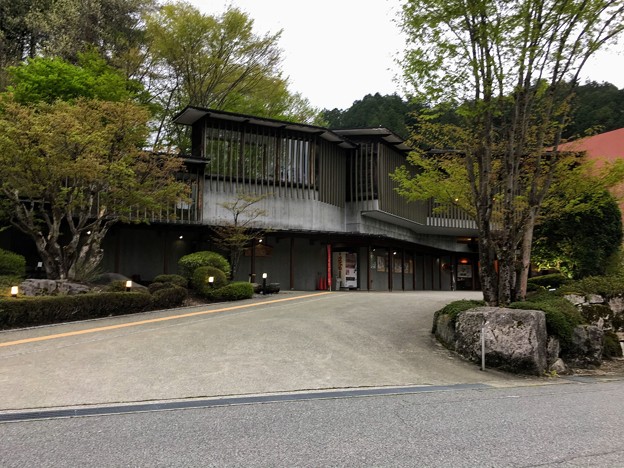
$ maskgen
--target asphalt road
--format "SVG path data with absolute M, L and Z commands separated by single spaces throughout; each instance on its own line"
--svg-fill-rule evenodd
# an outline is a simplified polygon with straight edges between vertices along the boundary
M 468 383 L 485 383 L 498 386 L 541 383 L 544 379 L 523 378 L 495 372 L 480 372 L 477 365 L 462 361 L 435 342 L 430 332 L 433 312 L 452 300 L 479 297 L 475 292 L 349 293 L 328 294 L 288 293 L 250 301 L 144 314 L 0 333 L 0 410 L 219 396 L 320 389 L 421 385 L 448 385 Z
M 624 381 L 604 383 L 582 383 L 514 388 L 449 389 L 442 391 L 396 395 L 319 399 L 309 394 L 309 400 L 231 405 L 206 408 L 4 423 L 0 423 L 0 460 L 3 467 L 148 466 L 201 466 L 290 467 L 303 466 L 508 467 L 593 467 L 624 466 L 624 422 Z

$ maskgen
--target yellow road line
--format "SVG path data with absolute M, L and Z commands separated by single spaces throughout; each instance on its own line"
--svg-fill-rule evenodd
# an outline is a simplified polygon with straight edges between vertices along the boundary
M 0 347 L 4 347 L 68 337 L 99 332 L 125 328 L 147 324 L 179 319 L 222 312 L 248 308 L 262 305 L 278 303 L 329 294 L 329 292 L 323 292 L 287 298 L 249 304 L 227 307 L 213 310 L 201 311 L 177 315 L 139 321 L 107 326 L 56 334 L 30 338 L 8 342 L 0 343 Z

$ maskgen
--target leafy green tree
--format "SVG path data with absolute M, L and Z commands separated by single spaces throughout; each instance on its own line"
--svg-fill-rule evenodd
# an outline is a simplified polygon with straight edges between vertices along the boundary
M 563 136 L 567 138 L 577 138 L 593 134 L 624 128 L 624 89 L 620 89 L 609 83 L 590 82 L 576 88 L 569 125 L 565 128 Z
M 111 226 L 120 221 L 143 221 L 151 212 L 185 198 L 186 189 L 184 184 L 175 180 L 175 175 L 181 168 L 180 158 L 166 156 L 156 157 L 141 150 L 147 136 L 147 110 L 128 101 L 114 102 L 80 99 L 72 103 L 61 101 L 23 105 L 15 101 L 11 94 L 5 94 L 0 101 L 0 193 L 12 225 L 33 239 L 49 278 L 78 279 L 86 276 L 96 268 L 104 254 L 100 244 Z
M 355 101 L 350 108 L 343 111 L 336 109 L 323 111 L 321 116 L 330 128 L 354 128 L 385 127 L 405 138 L 409 135 L 408 127 L 414 122 L 410 115 L 415 111 L 415 107 L 396 94 L 383 96 L 377 93 L 373 95 L 368 94 L 361 100 Z
M 121 101 L 129 99 L 137 94 L 140 90 L 140 84 L 129 80 L 118 70 L 110 66 L 94 52 L 79 55 L 78 64 L 74 65 L 58 57 L 52 58 L 39 57 L 29 60 L 21 65 L 9 68 L 11 83 L 8 89 L 12 92 L 15 100 L 22 104 L 42 102 L 52 103 L 57 100 L 71 101 L 78 98 L 99 99 L 110 101 Z
M 281 33 L 260 35 L 255 32 L 253 21 L 247 14 L 235 8 L 229 8 L 220 16 L 205 15 L 188 3 L 180 2 L 164 5 L 147 19 L 147 31 L 155 64 L 162 75 L 155 93 L 163 110 L 156 140 L 172 140 L 184 150 L 189 143 L 180 132 L 186 130 L 169 124 L 172 115 L 188 104 L 267 117 L 307 121 L 313 119 L 316 113 L 305 99 L 288 91 L 287 81 L 280 73 L 281 58 L 277 42 Z
M 427 100 L 432 111 L 440 102 L 459 102 L 460 125 L 434 125 L 431 111 L 421 122 L 433 139 L 448 144 L 437 148 L 451 149 L 440 162 L 443 167 L 430 166 L 424 153 L 416 153 L 411 160 L 424 171 L 433 170 L 443 173 L 435 177 L 445 183 L 439 187 L 437 202 L 449 206 L 465 200 L 475 220 L 479 237 L 479 273 L 486 303 L 493 305 L 506 304 L 525 297 L 534 227 L 539 211 L 561 159 L 557 151 L 562 129 L 567 119 L 572 93 L 580 72 L 589 57 L 624 30 L 624 5 L 613 0 L 598 0 L 594 2 L 553 0 L 412 0 L 405 3 L 403 10 L 403 27 L 407 34 L 409 47 L 404 60 L 405 77 L 417 96 Z M 410 176 L 408 170 L 396 173 L 403 194 L 411 198 L 429 197 L 433 189 L 422 186 L 432 178 Z M 451 175 L 462 170 L 467 190 L 458 194 Z M 554 151 L 544 151 L 550 145 Z
M 557 178 L 554 188 L 544 202 L 536 228 L 532 256 L 533 261 L 538 267 L 546 269 L 558 269 L 567 275 L 576 279 L 588 276 L 605 274 L 611 257 L 618 252 L 622 242 L 622 216 L 616 199 L 609 191 L 617 181 L 621 180 L 624 169 L 624 161 L 618 161 L 601 169 L 601 174 L 596 175 L 592 165 L 587 163 L 568 169 Z

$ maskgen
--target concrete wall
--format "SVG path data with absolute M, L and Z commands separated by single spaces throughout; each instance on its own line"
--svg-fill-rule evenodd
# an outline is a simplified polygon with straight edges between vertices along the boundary
M 310 190 L 282 189 L 281 196 L 271 195 L 253 205 L 253 209 L 263 210 L 266 214 L 257 218 L 254 225 L 259 227 L 281 229 L 340 231 L 344 231 L 345 227 L 344 209 L 330 204 L 318 201 L 316 192 Z M 236 191 L 221 192 L 205 190 L 204 194 L 203 213 L 203 219 L 205 224 L 220 224 L 232 222 L 232 214 L 221 205 L 235 201 L 237 197 Z

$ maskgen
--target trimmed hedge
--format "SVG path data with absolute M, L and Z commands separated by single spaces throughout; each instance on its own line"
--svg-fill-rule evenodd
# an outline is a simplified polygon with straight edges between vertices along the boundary
M 200 267 L 209 266 L 219 269 L 228 277 L 231 270 L 229 262 L 221 255 L 215 252 L 209 251 L 200 251 L 181 257 L 178 263 L 179 270 L 182 275 L 191 279 L 196 269 Z
M 610 359 L 617 358 L 621 358 L 623 355 L 622 348 L 619 341 L 617 334 L 609 330 L 604 332 L 603 339 L 603 358 Z
M 155 283 L 173 284 L 184 288 L 188 288 L 188 280 L 184 277 L 180 275 L 172 274 L 162 274 L 155 277 L 153 281 Z
M 191 279 L 191 285 L 199 294 L 208 294 L 210 290 L 222 288 L 227 284 L 227 279 L 225 273 L 221 270 L 215 267 L 209 266 L 203 266 L 196 269 Z M 208 280 L 211 276 L 215 278 L 212 287 Z
M 0 275 L 0 297 L 4 296 L 5 297 L 10 297 L 10 290 L 12 286 L 17 286 L 23 281 L 21 277 L 17 276 L 5 275 Z
M 254 293 L 254 289 L 252 284 L 248 282 L 233 282 L 223 287 L 218 290 L 218 295 L 220 300 L 229 301 L 234 301 L 239 300 L 248 299 L 252 298 Z
M 26 274 L 26 261 L 24 257 L 13 252 L 2 249 L 0 249 L 0 276 L 10 276 L 23 278 Z
M 24 327 L 90 319 L 95 318 L 129 314 L 153 310 L 175 307 L 181 305 L 187 295 L 186 289 L 176 286 L 151 294 L 133 292 L 114 292 L 91 294 L 25 297 L 0 299 L 0 329 Z
M 175 285 L 171 285 L 171 286 L 154 292 L 152 295 L 152 302 L 155 308 L 166 309 L 177 307 L 181 305 L 188 295 L 188 289 Z

